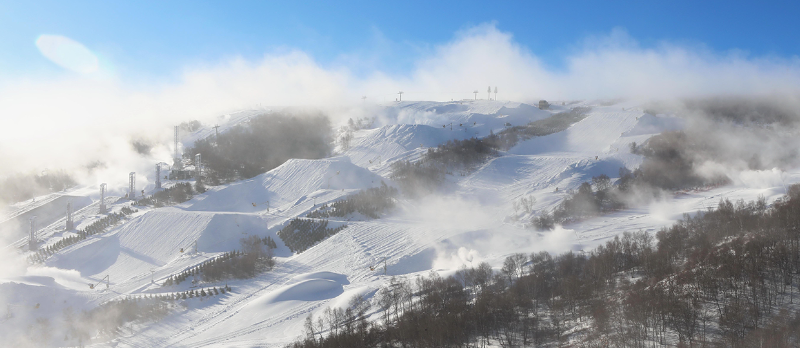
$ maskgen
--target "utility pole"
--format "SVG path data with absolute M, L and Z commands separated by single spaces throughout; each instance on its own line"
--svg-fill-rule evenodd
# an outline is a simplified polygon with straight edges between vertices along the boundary
M 475 94 L 475 100 L 477 100 L 477 95 L 478 91 L 476 89 L 473 93 Z
M 402 94 L 405 92 L 401 91 L 400 91 L 398 92 L 399 96 L 399 101 L 402 101 Z

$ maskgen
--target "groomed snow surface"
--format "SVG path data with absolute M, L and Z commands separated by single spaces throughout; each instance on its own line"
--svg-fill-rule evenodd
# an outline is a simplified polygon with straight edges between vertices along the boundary
M 329 307 L 343 307 L 357 294 L 369 298 L 393 276 L 414 277 L 436 270 L 444 274 L 485 261 L 498 268 L 507 255 L 517 252 L 587 250 L 624 231 L 655 231 L 688 214 L 716 205 L 720 198 L 753 200 L 762 194 L 771 202 L 784 193 L 784 185 L 800 182 L 800 171 L 755 171 L 741 173 L 733 185 L 702 192 L 690 192 L 644 206 L 583 221 L 546 233 L 537 233 L 514 221 L 512 202 L 523 197 L 536 197 L 535 212 L 551 209 L 564 198 L 565 192 L 602 173 L 616 179 L 620 167 L 636 168 L 643 159 L 629 152 L 628 143 L 639 143 L 665 130 L 681 129 L 683 121 L 675 116 L 645 114 L 634 102 L 607 106 L 578 103 L 546 111 L 527 104 L 495 101 L 405 102 L 382 106 L 375 128 L 356 131 L 349 149 L 333 157 L 319 160 L 290 160 L 274 170 L 250 179 L 214 188 L 178 206 L 140 210 L 120 224 L 60 251 L 41 265 L 24 267 L 0 283 L 0 307 L 10 311 L 0 326 L 0 337 L 11 337 L 31 326 L 38 318 L 49 318 L 51 327 L 57 327 L 65 310 L 77 313 L 109 301 L 132 295 L 178 292 L 193 289 L 191 280 L 171 287 L 160 287 L 166 278 L 220 254 L 240 247 L 239 239 L 252 235 L 272 238 L 278 243 L 276 268 L 252 279 L 200 284 L 196 289 L 229 286 L 234 290 L 225 295 L 183 301 L 184 306 L 162 320 L 122 331 L 122 335 L 108 344 L 118 347 L 279 347 L 302 336 L 304 319 Z M 507 124 L 522 125 L 579 105 L 592 107 L 587 117 L 564 131 L 524 141 L 466 176 L 449 176 L 453 191 L 417 201 L 401 199 L 396 210 L 377 220 L 350 218 L 345 229 L 300 254 L 292 254 L 276 234 L 290 219 L 307 214 L 313 207 L 383 183 L 391 185 L 389 165 L 396 160 L 419 158 L 424 151 L 450 140 L 484 136 L 502 130 Z M 81 203 L 75 218 L 80 229 L 103 216 L 97 213 L 97 196 L 83 196 L 74 199 Z M 50 223 L 38 233 L 47 245 L 72 234 L 63 230 L 64 219 L 51 212 Z M 15 205 L 4 222 L 61 201 L 57 195 Z M 24 235 L 5 236 L 7 254 L 24 248 Z M 208 127 L 187 137 L 184 147 L 214 131 Z M 87 286 L 109 275 L 111 288 L 101 285 L 91 289 Z M 117 211 L 129 202 L 113 198 L 111 208 Z M 57 336 L 52 345 L 76 345 Z M 240 121 L 252 114 L 241 113 L 228 116 Z

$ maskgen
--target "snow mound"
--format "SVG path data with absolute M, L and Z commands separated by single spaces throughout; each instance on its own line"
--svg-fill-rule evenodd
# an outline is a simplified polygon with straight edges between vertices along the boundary
M 266 225 L 262 218 L 256 215 L 223 213 L 195 213 L 185 212 L 175 209 L 151 211 L 131 221 L 112 233 L 89 239 L 84 243 L 80 243 L 54 256 L 47 261 L 47 265 L 62 268 L 80 270 L 82 276 L 98 276 L 108 274 L 117 281 L 131 278 L 145 270 L 163 267 L 194 250 L 195 240 L 199 252 L 210 253 L 225 252 L 240 248 L 240 238 L 253 234 L 262 237 L 271 232 L 266 232 Z M 272 238 L 279 244 L 277 255 L 286 254 L 285 248 L 278 237 L 271 233 Z M 179 250 L 184 248 L 184 254 Z
M 269 296 L 265 303 L 271 303 L 285 301 L 316 301 L 333 298 L 343 293 L 343 288 L 342 284 L 336 281 L 325 279 L 308 279 L 276 291 Z
M 293 281 L 299 282 L 312 279 L 321 279 L 330 280 L 345 285 L 351 284 L 348 280 L 346 275 L 341 274 L 332 272 L 322 271 L 320 272 L 316 272 L 301 274 L 292 277 Z
M 342 156 L 316 160 L 296 159 L 291 159 L 280 166 L 264 174 L 217 189 L 211 190 L 202 196 L 192 200 L 183 205 L 186 210 L 197 211 L 263 212 L 270 208 L 280 207 L 284 205 L 295 205 L 306 199 L 311 194 L 321 190 L 330 191 L 357 190 L 379 186 L 382 178 L 375 174 L 350 162 L 348 157 Z

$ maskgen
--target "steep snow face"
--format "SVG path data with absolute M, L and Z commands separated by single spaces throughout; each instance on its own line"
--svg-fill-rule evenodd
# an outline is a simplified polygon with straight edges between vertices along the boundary
M 520 143 L 509 151 L 511 154 L 530 155 L 559 152 L 576 152 L 591 155 L 618 153 L 619 145 L 623 146 L 622 150 L 626 153 L 624 133 L 633 129 L 639 122 L 639 118 L 644 115 L 641 111 L 610 111 L 606 108 L 594 109 L 583 119 L 564 131 L 541 137 L 537 137 Z
M 425 125 L 391 125 L 369 130 L 363 130 L 356 133 L 350 148 L 344 153 L 354 164 L 366 168 L 383 176 L 389 176 L 388 169 L 392 163 L 401 160 L 416 160 L 430 148 L 443 144 L 451 140 L 464 140 L 475 136 L 475 134 L 459 130 L 458 125 L 454 131 L 447 128 L 438 128 Z

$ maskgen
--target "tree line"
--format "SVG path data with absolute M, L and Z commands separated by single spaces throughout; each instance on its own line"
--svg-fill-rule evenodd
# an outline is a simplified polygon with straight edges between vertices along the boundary
M 560 132 L 565 130 L 575 123 L 583 120 L 591 109 L 587 107 L 577 107 L 568 111 L 557 113 L 547 118 L 531 122 L 526 125 L 509 127 L 497 133 L 490 132 L 490 135 L 485 138 L 485 140 L 491 148 L 504 151 L 509 149 L 514 146 L 519 142 L 528 140 L 534 137 L 544 136 Z
M 242 279 L 253 277 L 259 272 L 272 269 L 275 265 L 272 250 L 278 247 L 269 236 L 262 238 L 252 235 L 240 240 L 243 250 L 227 252 L 191 267 L 175 275 L 171 275 L 163 282 L 162 287 L 167 287 L 179 284 L 190 277 L 200 276 L 203 282 L 213 282 L 231 278 Z
M 387 185 L 382 181 L 380 187 L 370 188 L 362 190 L 357 193 L 335 201 L 331 203 L 326 203 L 306 215 L 310 218 L 323 219 L 333 217 L 344 217 L 357 212 L 374 219 L 379 218 L 381 213 L 394 207 L 397 194 L 397 189 Z
M 156 192 L 149 196 L 134 201 L 134 205 L 141 206 L 147 206 L 162 207 L 169 204 L 179 204 L 192 199 L 194 192 L 191 184 L 187 182 L 178 183 L 168 188 Z M 198 185 L 202 185 L 198 180 Z M 198 189 L 198 193 L 201 193 Z
M 62 314 L 63 325 L 57 328 L 51 327 L 48 318 L 38 318 L 36 325 L 40 330 L 32 330 L 27 340 L 41 346 L 49 346 L 53 336 L 63 334 L 62 344 L 82 346 L 115 338 L 132 329 L 132 324 L 158 321 L 180 307 L 175 301 L 223 295 L 232 290 L 227 286 L 218 288 L 194 289 L 178 293 L 133 295 L 120 299 L 106 302 L 88 311 L 83 311 L 78 314 L 68 307 Z
M 634 347 L 672 346 L 749 347 L 793 347 L 800 344 L 800 314 L 791 310 L 800 274 L 800 185 L 793 185 L 785 197 L 768 206 L 763 198 L 753 202 L 721 200 L 717 208 L 689 216 L 653 235 L 645 232 L 627 232 L 588 252 L 569 252 L 554 256 L 546 252 L 510 255 L 498 271 L 485 263 L 460 270 L 446 278 L 434 272 L 414 280 L 394 278 L 366 304 L 353 303 L 345 310 L 329 310 L 317 318 L 307 318 L 306 336 L 289 347 L 482 347 L 488 345 L 507 347 L 537 346 Z M 357 308 L 375 308 L 381 319 L 368 322 Z
M 324 239 L 337 233 L 347 227 L 345 223 L 338 227 L 332 228 L 328 228 L 328 220 L 298 218 L 294 218 L 279 231 L 278 235 L 284 243 L 292 252 L 301 253 Z
M 490 131 L 490 135 L 482 139 L 476 138 L 461 140 L 451 140 L 434 148 L 429 148 L 419 161 L 400 160 L 391 164 L 391 178 L 399 183 L 404 192 L 413 197 L 421 196 L 439 189 L 444 181 L 445 175 L 458 171 L 463 175 L 473 170 L 490 159 L 499 156 L 499 151 L 508 150 L 519 142 L 539 136 L 544 136 L 565 130 L 573 124 L 585 118 L 590 108 L 575 108 L 570 111 L 559 113 L 545 119 L 534 121 L 526 125 L 507 128 L 497 133 Z
M 218 135 L 196 141 L 193 147 L 188 148 L 184 154 L 185 157 L 192 158 L 199 153 L 205 166 L 205 175 L 211 185 L 254 177 L 275 168 L 291 158 L 319 159 L 327 156 L 331 151 L 331 132 L 330 121 L 324 114 L 313 114 L 270 113 L 256 116 Z
M 77 243 L 88 238 L 88 237 L 96 234 L 100 234 L 105 232 L 107 228 L 115 225 L 126 217 L 139 211 L 128 207 L 122 207 L 119 213 L 111 213 L 104 217 L 95 221 L 81 230 L 77 230 L 75 235 L 62 238 L 59 241 L 39 250 L 28 257 L 29 263 L 42 263 L 48 258 L 56 253 L 60 250 L 66 247 Z
M 611 179 L 605 173 L 592 178 L 592 183 L 586 182 L 582 183 L 577 190 L 567 190 L 567 197 L 563 200 L 550 212 L 544 212 L 531 218 L 533 228 L 540 230 L 552 230 L 556 224 L 566 224 L 602 214 L 627 208 L 628 196 L 633 194 L 631 185 L 626 184 L 627 174 L 623 167 L 620 171 L 622 178 L 616 186 L 611 183 Z

